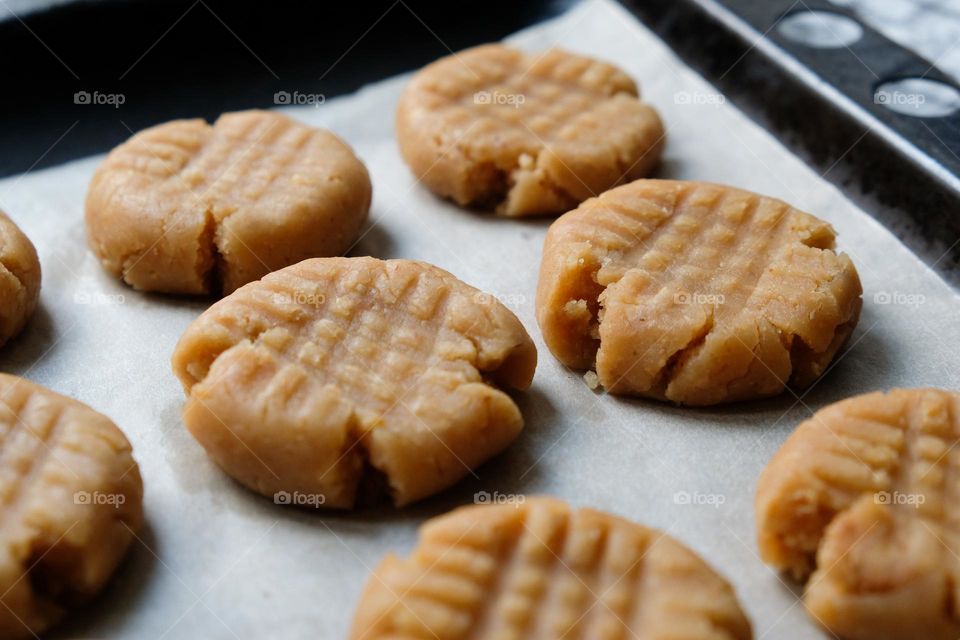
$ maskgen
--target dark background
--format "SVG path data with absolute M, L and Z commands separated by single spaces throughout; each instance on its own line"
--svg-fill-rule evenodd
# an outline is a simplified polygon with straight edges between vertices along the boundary
M 368 83 L 414 69 L 457 50 L 497 39 L 565 11 L 578 0 L 356 0 L 349 2 L 186 0 L 76 0 L 41 13 L 13 17 L 0 0 L 0 57 L 0 177 L 46 167 L 111 149 L 143 127 L 186 116 L 213 120 L 224 111 L 274 106 L 276 92 L 322 94 L 326 99 L 356 90 Z M 739 34 L 703 8 L 704 0 L 622 0 L 623 4 L 670 45 L 689 65 L 717 85 L 731 103 L 769 130 L 826 179 L 890 229 L 916 253 L 957 287 L 960 281 L 960 193 L 947 188 L 923 168 L 926 157 L 956 173 L 960 168 L 960 115 L 946 119 L 921 119 L 895 114 L 873 103 L 876 79 L 865 70 L 866 65 L 886 78 L 930 73 L 930 63 L 867 28 L 865 38 L 851 47 L 822 51 L 785 41 L 774 27 L 789 12 L 815 9 L 844 12 L 825 0 L 721 0 L 725 6 L 783 49 L 772 57 L 760 52 L 753 37 Z M 877 131 L 845 112 L 833 97 L 811 89 L 788 68 L 787 57 L 799 61 L 883 124 Z M 76 92 L 122 95 L 123 104 L 75 104 Z M 909 152 L 891 145 L 887 132 L 908 142 Z
M 216 118 L 222 111 L 273 106 L 275 91 L 321 93 L 328 98 L 355 90 L 369 82 L 415 68 L 458 49 L 498 39 L 568 8 L 575 0 L 459 0 L 448 2 L 357 0 L 350 2 L 281 2 L 259 3 L 207 0 L 110 0 L 72 3 L 42 13 L 13 17 L 0 23 L 0 74 L 4 95 L 0 105 L 0 176 L 13 174 L 108 150 L 145 126 L 180 117 Z M 74 93 L 79 91 L 124 94 L 124 103 L 118 109 L 111 105 L 74 104 Z M 0 17 L 9 12 L 0 3 Z

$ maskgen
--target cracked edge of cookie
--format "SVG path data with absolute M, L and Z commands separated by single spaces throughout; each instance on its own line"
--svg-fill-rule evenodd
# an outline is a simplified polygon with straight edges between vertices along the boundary
M 551 352 L 565 365 L 574 369 L 597 373 L 597 356 L 601 347 L 600 329 L 605 308 L 604 299 L 607 290 L 636 268 L 630 267 L 613 282 L 601 285 L 597 275 L 605 262 L 595 254 L 591 241 L 586 239 L 576 242 L 558 241 L 555 260 L 542 262 L 537 295 L 537 319 Z M 823 349 L 814 348 L 798 334 L 786 331 L 761 314 L 756 320 L 771 323 L 790 361 L 790 370 L 784 378 L 777 377 L 781 384 L 778 393 L 789 387 L 804 389 L 821 376 L 844 348 L 857 325 L 862 307 L 862 290 L 856 270 L 848 256 L 836 250 L 833 232 L 829 236 L 809 235 L 795 238 L 795 242 L 807 248 L 829 253 L 845 262 L 841 271 L 834 274 L 820 288 L 841 276 L 851 278 L 859 292 L 850 299 L 850 307 L 842 320 L 834 326 L 831 339 Z M 708 318 L 686 344 L 670 354 L 648 390 L 639 391 L 633 390 L 619 393 L 649 397 L 679 404 L 698 404 L 671 398 L 667 392 L 675 370 L 687 355 L 704 343 L 714 329 L 713 310 L 709 305 L 701 305 Z M 565 289 L 557 286 L 566 277 L 574 283 Z M 751 349 L 754 361 L 766 365 L 757 355 L 755 344 Z M 574 340 L 566 340 L 557 333 L 575 334 Z M 551 239 L 548 231 L 544 252 L 546 256 Z M 574 349 L 567 348 L 566 341 L 575 344 Z M 734 398 L 719 403 L 738 401 Z M 758 198 L 766 198 L 758 194 L 752 194 Z
M 216 303 L 190 325 L 184 333 L 173 354 L 172 363 L 174 371 L 181 382 L 189 402 L 194 396 L 194 387 L 204 381 L 219 358 L 237 348 L 254 346 L 262 341 L 271 329 L 266 327 L 255 330 L 244 336 L 235 336 L 223 331 L 213 337 L 204 333 L 200 323 L 213 322 L 214 326 L 221 326 L 215 315 L 218 309 L 229 308 L 230 295 Z M 520 321 L 509 308 L 495 301 L 511 317 L 522 334 L 522 340 L 485 363 L 476 360 L 481 357 L 482 349 L 475 335 L 460 334 L 474 345 L 475 360 L 469 362 L 479 374 L 480 380 L 468 384 L 483 385 L 503 394 L 516 414 L 518 434 L 524 423 L 519 408 L 507 392 L 511 390 L 522 391 L 530 386 L 536 368 L 537 354 L 535 345 Z M 342 508 L 351 508 L 373 502 L 381 502 L 387 494 L 396 506 L 402 506 L 426 496 L 404 500 L 398 499 L 397 491 L 386 470 L 378 468 L 371 460 L 372 454 L 367 442 L 369 427 L 361 423 L 355 408 L 351 407 L 346 423 L 347 436 L 343 446 L 343 453 L 334 464 L 339 464 L 346 452 L 357 450 L 363 468 L 355 484 L 355 499 L 359 497 L 359 502 Z M 461 281 L 451 274 L 433 265 L 410 260 L 399 260 L 404 262 L 417 264 L 420 271 L 418 278 L 428 273 L 451 287 L 451 291 L 465 288 L 464 293 L 491 299 L 492 297 Z M 317 258 L 307 260 L 339 261 L 366 260 L 386 265 L 394 261 L 369 258 Z M 199 348 L 203 357 L 188 359 L 180 356 Z M 258 287 L 263 280 L 273 280 L 269 274 L 262 279 L 239 289 L 239 294 L 248 287 Z M 339 386 L 331 385 L 338 395 Z M 192 339 L 197 342 L 187 346 Z M 264 492 L 251 486 L 255 491 Z

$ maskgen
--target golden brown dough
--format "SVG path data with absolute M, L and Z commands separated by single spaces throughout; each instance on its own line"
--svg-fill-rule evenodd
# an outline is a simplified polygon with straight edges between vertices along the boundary
M 834 232 L 828 224 L 781 201 L 725 186 L 686 181 L 640 180 L 590 199 L 552 224 L 545 241 L 537 295 L 537 317 L 548 347 L 563 364 L 576 369 L 595 369 L 600 383 L 610 393 L 638 395 L 690 405 L 705 405 L 770 396 L 781 392 L 788 382 L 802 388 L 821 375 L 852 332 L 859 317 L 862 290 L 856 270 L 847 255 L 834 253 Z
M 328 131 L 308 127 L 275 112 L 248 111 L 224 114 L 212 126 L 200 119 L 174 121 L 146 129 L 112 151 L 95 173 L 86 199 L 86 219 L 89 244 L 106 269 L 139 290 L 190 294 L 227 293 L 268 273 L 310 257 L 340 255 L 354 243 L 367 217 L 371 199 L 371 184 L 365 167 L 346 144 Z
M 126 437 L 109 419 L 79 402 L 14 376 L 0 374 L 0 606 L 0 638 L 11 640 L 34 638 L 59 620 L 69 608 L 89 600 L 100 591 L 126 553 L 142 520 L 142 486 L 139 470 Z
M 371 640 L 391 638 L 447 640 L 488 640 L 509 638 L 519 640 L 626 640 L 631 639 L 746 640 L 752 637 L 750 625 L 731 586 L 696 554 L 666 534 L 609 514 L 588 509 L 574 511 L 558 500 L 538 496 L 516 504 L 464 507 L 427 522 L 420 530 L 419 543 L 407 559 L 388 555 L 371 576 L 359 603 L 350 639 Z
M 502 45 L 484 45 L 443 58 L 418 72 L 402 95 L 397 114 L 397 135 L 402 155 L 420 181 L 436 193 L 462 205 L 492 207 L 507 217 L 562 213 L 586 199 L 616 185 L 647 175 L 662 155 L 664 128 L 655 110 L 639 100 L 637 87 L 631 78 L 614 66 L 556 49 L 529 55 Z
M 6 214 L 0 211 L 0 347 L 20 333 L 36 308 L 39 297 L 41 281 L 41 269 L 37 253 L 32 243 Z
M 811 615 L 838 637 L 854 640 L 953 640 L 960 636 L 960 623 L 956 603 L 960 602 L 960 522 L 956 506 L 960 495 L 960 394 L 933 389 L 896 389 L 887 393 L 870 393 L 829 405 L 799 426 L 772 459 L 759 479 L 756 501 L 758 542 L 763 560 L 808 582 L 804 600 Z
M 345 509 L 354 505 L 363 477 L 384 476 L 395 504 L 404 505 L 444 489 L 511 443 L 524 424 L 516 404 L 493 384 L 515 389 L 527 389 L 534 373 L 537 351 L 517 318 L 494 298 L 479 292 L 435 266 L 406 260 L 381 261 L 373 258 L 311 259 L 268 275 L 215 304 L 187 329 L 174 354 L 173 367 L 189 395 L 182 419 L 219 466 L 243 484 L 280 502 Z

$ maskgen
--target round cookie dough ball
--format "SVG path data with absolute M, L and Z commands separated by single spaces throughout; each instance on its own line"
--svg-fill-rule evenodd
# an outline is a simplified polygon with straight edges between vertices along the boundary
M 759 480 L 756 498 L 758 543 L 763 561 L 808 581 L 803 599 L 811 616 L 837 636 L 852 640 L 953 640 L 960 637 L 960 617 L 956 605 L 960 598 L 960 522 L 954 517 L 960 485 L 960 393 L 934 389 L 896 389 L 886 393 L 869 393 L 829 405 L 798 426 L 765 468 Z
M 682 181 L 640 180 L 607 192 L 559 218 L 548 231 L 544 247 L 536 304 L 538 320 L 548 347 L 563 364 L 576 369 L 595 369 L 599 382 L 610 393 L 637 395 L 689 405 L 708 405 L 780 394 L 788 383 L 802 389 L 823 373 L 854 329 L 860 315 L 862 290 L 855 267 L 846 255 L 834 253 L 834 233 L 830 225 L 779 200 L 720 185 Z
M 36 251 L 32 243 L 6 214 L 0 211 L 0 347 L 20 333 L 35 310 L 39 299 L 41 279 L 41 267 Z
M 494 207 L 499 214 L 510 216 L 559 214 L 616 185 L 648 175 L 661 156 L 665 131 L 655 109 L 640 101 L 634 80 L 612 65 L 555 49 L 531 55 L 500 45 L 484 45 L 455 54 L 428 65 L 414 76 L 399 102 L 396 126 L 401 153 L 419 180 L 437 194 L 465 206 Z
M 606 513 L 588 509 L 574 510 L 558 500 L 542 497 L 519 500 L 517 504 L 466 506 L 429 521 L 421 527 L 418 545 L 407 559 L 388 555 L 374 571 L 359 602 L 350 638 L 356 640 L 396 638 L 438 640 L 521 638 L 528 640 L 648 639 L 747 640 L 752 637 L 750 625 L 731 586 L 694 552 L 666 534 Z
M 475 290 L 437 267 L 407 260 L 382 261 L 372 258 L 317 258 L 274 272 L 213 305 L 186 330 L 173 355 L 173 368 L 189 395 L 182 417 L 188 429 L 225 471 L 244 485 L 281 503 L 347 509 L 355 504 L 359 489 L 384 483 L 397 506 L 407 504 L 448 487 L 512 442 L 523 427 L 520 411 L 508 395 L 493 385 L 522 390 L 530 385 L 536 363 L 535 346 L 517 318 L 494 298 Z
M 146 129 L 112 151 L 94 175 L 86 199 L 86 219 L 89 244 L 106 269 L 138 290 L 183 294 L 225 294 L 270 272 L 310 257 L 341 255 L 354 244 L 367 217 L 371 199 L 371 183 L 366 169 L 350 148 L 334 135 L 272 112 L 247 111 L 222 115 L 213 126 L 200 119 L 174 121 Z
M 126 553 L 142 521 L 142 485 L 139 470 L 124 434 L 107 418 L 79 402 L 19 378 L 0 373 L 0 579 L 0 638 L 11 640 L 33 638 L 60 620 L 67 610 L 88 600 L 100 591 Z

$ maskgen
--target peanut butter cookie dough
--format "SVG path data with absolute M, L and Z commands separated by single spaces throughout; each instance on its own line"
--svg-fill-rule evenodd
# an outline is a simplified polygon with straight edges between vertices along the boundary
M 752 637 L 750 625 L 731 586 L 691 550 L 667 535 L 613 515 L 588 509 L 573 511 L 564 502 L 540 496 L 512 504 L 463 507 L 427 522 L 421 529 L 417 547 L 407 559 L 388 555 L 373 573 L 360 600 L 350 639 L 359 640 L 394 638 L 451 640 L 515 638 L 523 640 L 665 638 L 700 640 L 745 640 Z
M 0 374 L 0 606 L 0 639 L 34 638 L 59 620 L 69 608 L 87 601 L 100 591 L 126 553 L 142 520 L 142 486 L 138 466 L 132 457 L 130 444 L 120 430 L 107 418 L 79 402 L 14 376 Z
M 174 121 L 146 129 L 112 151 L 94 175 L 86 199 L 86 219 L 89 244 L 106 269 L 138 290 L 185 294 L 225 294 L 268 273 L 310 257 L 340 255 L 353 245 L 367 217 L 371 199 L 371 183 L 365 167 L 346 144 L 329 132 L 309 127 L 277 113 L 247 111 L 222 115 L 213 126 L 200 119 Z
M 36 251 L 32 243 L 6 214 L 0 211 L 0 347 L 20 333 L 35 310 L 39 297 L 41 281 L 41 268 Z
M 522 390 L 530 385 L 536 364 L 535 346 L 517 318 L 493 297 L 483 294 L 436 267 L 415 261 L 365 258 L 311 259 L 271 274 L 215 304 L 188 328 L 173 355 L 173 367 L 189 397 L 182 416 L 187 427 L 225 471 L 249 488 L 287 503 L 338 508 L 353 507 L 363 480 L 382 476 L 396 505 L 407 504 L 448 487 L 509 444 L 522 429 L 522 416 L 511 398 L 493 385 Z
M 529 55 L 502 45 L 485 45 L 454 54 L 431 64 L 416 74 L 403 94 L 398 108 L 396 127 L 401 153 L 419 180 L 436 193 L 465 206 L 494 207 L 500 215 L 515 216 L 563 213 L 586 199 L 621 183 L 648 175 L 661 156 L 665 132 L 655 109 L 640 101 L 634 80 L 612 65 L 555 49 Z
M 808 578 L 804 601 L 813 618 L 839 637 L 857 640 L 953 640 L 960 636 L 960 616 L 955 603 L 960 602 L 960 521 L 956 518 L 960 483 L 960 394 L 933 389 L 897 389 L 889 392 L 860 395 L 828 406 L 800 425 L 768 464 L 759 480 L 756 501 L 758 544 L 764 561 L 801 579 Z
M 852 332 L 859 317 L 862 290 L 855 267 L 846 255 L 834 252 L 834 233 L 829 224 L 775 199 L 720 185 L 682 181 L 640 180 L 602 194 L 559 218 L 549 229 L 545 243 L 537 295 L 537 317 L 548 347 L 563 364 L 576 369 L 595 369 L 600 383 L 610 393 L 637 395 L 692 405 L 707 405 L 776 395 L 789 383 L 802 388 L 821 375 Z

